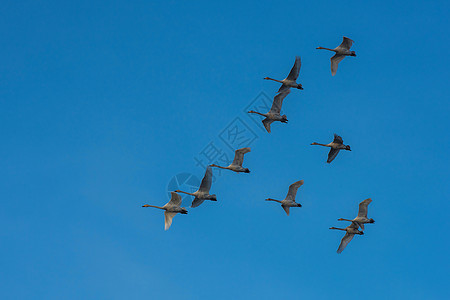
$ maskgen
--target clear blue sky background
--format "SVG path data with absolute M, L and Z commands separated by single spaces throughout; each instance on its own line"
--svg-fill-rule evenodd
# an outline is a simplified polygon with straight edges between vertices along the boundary
M 448 298 L 449 246 L 449 122 L 449 1 L 282 1 L 229 1 L 218 3 L 211 1 L 158 1 L 77 1 L 70 4 L 59 1 L 3 1 L 0 16 L 1 45 L 0 102 L 0 187 L 2 198 L 0 213 L 0 295 L 2 299 L 271 299 L 280 298 L 313 299 L 439 299 Z M 184 215 L 177 215 L 170 230 L 165 232 L 162 211 L 140 208 L 143 203 L 162 205 L 167 202 L 167 186 L 172 177 L 185 171 L 201 179 L 204 171 L 194 160 L 211 141 L 224 153 L 230 152 L 219 136 L 236 117 L 248 126 L 256 137 L 244 162 L 251 174 L 219 173 L 211 191 L 219 197 L 216 203 L 208 202 Z M 262 91 L 272 98 L 280 85 L 261 79 L 266 76 L 285 78 L 298 54 L 303 62 L 300 79 L 305 91 L 292 90 L 283 105 L 289 124 L 274 123 L 270 136 L 262 130 L 243 111 Z M 337 221 L 338 217 L 354 218 L 359 201 L 372 197 L 369 213 L 377 222 L 366 226 L 366 235 L 355 237 L 341 256 L 335 253 L 343 233 L 327 228 L 346 224 Z M 330 75 L 330 52 L 315 50 L 315 46 L 336 47 L 345 35 L 356 41 L 353 47 L 358 56 L 344 59 L 335 78 Z M 283 199 L 291 182 L 305 179 L 296 199 L 304 205 L 287 216 L 277 204 L 263 201 L 268 197 Z M 308 145 L 313 141 L 329 143 L 336 131 L 354 151 L 341 153 L 332 164 L 326 164 L 327 149 Z

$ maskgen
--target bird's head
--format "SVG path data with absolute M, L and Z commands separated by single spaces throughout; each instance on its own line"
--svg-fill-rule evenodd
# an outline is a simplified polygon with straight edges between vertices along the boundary
M 302 84 L 298 84 L 297 87 L 297 89 L 303 90 Z
M 146 204 L 141 207 L 151 207 L 147 204 Z
M 360 235 L 364 235 L 364 232 L 363 231 L 359 231 L 358 234 Z
M 270 77 L 265 77 L 262 79 L 268 80 L 269 78 Z
M 213 201 L 217 201 L 217 198 L 215 194 L 211 195 L 210 196 L 210 200 Z
M 357 57 L 356 56 L 356 55 L 355 51 L 351 51 L 351 56 Z
M 375 223 L 374 219 L 371 218 L 369 221 L 369 223 Z
M 350 147 L 351 146 L 347 145 L 345 146 L 345 150 L 351 151 Z
M 281 122 L 286 123 L 288 122 L 287 117 L 286 115 L 282 115 L 282 119 Z
M 339 218 L 338 221 L 343 221 L 344 219 L 343 218 Z
M 181 210 L 181 214 L 188 214 L 188 212 L 186 208 L 182 207 Z
M 250 170 L 247 168 L 245 168 L 244 171 L 246 173 L 250 173 Z

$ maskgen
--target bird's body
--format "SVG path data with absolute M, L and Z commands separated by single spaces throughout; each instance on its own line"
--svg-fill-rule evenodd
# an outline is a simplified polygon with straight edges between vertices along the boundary
M 243 163 L 244 155 L 252 150 L 248 147 L 245 148 L 243 148 L 235 150 L 235 156 L 233 162 L 228 166 L 227 167 L 219 166 L 215 164 L 210 165 L 211 167 L 215 167 L 223 169 L 227 169 L 236 172 L 250 173 L 250 171 L 248 168 L 244 168 L 242 165 Z
M 191 205 L 191 207 L 197 207 L 202 204 L 205 200 L 217 201 L 217 198 L 215 194 L 209 194 L 212 182 L 212 170 L 210 166 L 206 167 L 206 171 L 199 188 L 196 192 L 192 193 L 185 192 L 180 190 L 176 190 L 175 192 L 184 193 L 195 197 Z
M 345 231 L 347 232 L 341 240 L 337 253 L 341 253 L 353 238 L 355 234 L 359 235 L 363 235 L 365 233 L 359 230 L 358 229 L 359 225 L 357 223 L 353 222 L 350 225 L 345 228 L 341 228 L 331 227 L 330 229 Z
M 364 224 L 370 223 L 374 223 L 375 221 L 371 218 L 367 218 L 368 209 L 368 205 L 372 202 L 371 198 L 369 198 L 362 201 L 359 205 L 359 207 L 358 216 L 352 220 L 341 218 L 337 220 L 342 221 L 349 221 L 358 224 L 361 229 L 364 230 Z
M 174 192 L 171 192 L 171 199 L 168 203 L 161 207 L 159 206 L 150 205 L 146 204 L 141 207 L 151 207 L 160 209 L 164 210 L 165 222 L 165 230 L 167 230 L 171 227 L 173 217 L 178 213 L 185 214 L 189 213 L 188 212 L 184 207 L 181 207 L 181 203 L 182 201 L 181 196 Z
M 336 74 L 339 62 L 343 60 L 346 56 L 356 56 L 356 55 L 355 51 L 351 51 L 350 49 L 354 41 L 346 37 L 343 37 L 343 42 L 337 47 L 333 49 L 321 47 L 317 47 L 316 49 L 320 49 L 332 51 L 336 53 L 331 59 L 331 72 L 333 77 Z
M 276 200 L 271 198 L 267 198 L 266 201 L 272 201 L 280 203 L 282 207 L 285 211 L 288 216 L 289 216 L 290 211 L 289 210 L 290 207 L 301 207 L 302 205 L 294 201 L 297 193 L 298 188 L 304 183 L 304 180 L 300 180 L 290 185 L 289 188 L 286 198 L 283 200 Z
M 318 145 L 331 148 L 328 155 L 327 163 L 331 163 L 337 155 L 338 154 L 340 150 L 346 150 L 351 151 L 350 146 L 348 145 L 344 145 L 343 142 L 342 137 L 341 137 L 336 134 L 334 134 L 334 141 L 328 144 L 322 144 L 314 142 L 310 144 L 313 145 Z
M 294 65 L 291 70 L 287 77 L 285 79 L 281 80 L 274 79 L 269 77 L 266 77 L 263 79 L 275 81 L 281 83 L 282 83 L 282 85 L 278 91 L 278 93 L 286 92 L 287 91 L 291 88 L 303 89 L 302 85 L 297 83 L 296 81 L 299 75 L 301 64 L 301 58 L 298 56 L 296 56 Z
M 290 90 L 285 91 L 280 93 L 275 96 L 273 101 L 272 106 L 268 113 L 262 113 L 254 111 L 250 111 L 247 113 L 251 113 L 258 114 L 265 117 L 262 121 L 263 124 L 268 133 L 270 133 L 271 129 L 270 125 L 275 121 L 279 121 L 283 123 L 287 123 L 288 121 L 286 115 L 282 115 L 280 114 L 282 105 L 284 98 L 290 93 Z

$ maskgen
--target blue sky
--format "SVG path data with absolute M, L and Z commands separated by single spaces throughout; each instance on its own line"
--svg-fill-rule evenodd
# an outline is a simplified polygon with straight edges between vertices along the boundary
M 3 299 L 268 299 L 280 298 L 337 299 L 360 297 L 367 299 L 448 299 L 449 239 L 449 163 L 447 143 L 449 124 L 449 1 L 388 1 L 382 2 L 352 1 L 257 1 L 210 2 L 150 1 L 79 1 L 70 4 L 59 1 L 4 1 L 1 9 L 0 136 L 0 188 L 3 200 L 0 215 L 1 262 L 0 295 Z M 252 149 L 243 162 L 251 174 L 217 173 L 211 192 L 217 194 L 219 202 L 206 202 L 186 215 L 177 215 L 169 231 L 165 231 L 162 211 L 140 208 L 143 203 L 162 205 L 167 202 L 167 186 L 174 176 L 185 172 L 195 180 L 205 173 L 195 160 L 211 142 L 224 156 L 231 154 L 226 132 L 234 127 L 235 121 L 246 125 Z M 300 78 L 304 91 L 293 90 L 282 107 L 290 122 L 273 124 L 270 136 L 252 122 L 261 118 L 244 114 L 251 102 L 274 96 L 279 84 L 261 79 L 267 76 L 283 79 L 291 68 L 296 54 L 303 58 Z M 355 237 L 342 254 L 335 254 L 342 234 L 327 228 L 343 224 L 336 219 L 355 217 L 359 201 L 372 197 L 369 214 L 377 222 L 366 226 L 365 235 Z M 344 59 L 335 77 L 330 74 L 329 52 L 314 49 L 318 46 L 337 47 L 344 35 L 353 39 L 357 56 Z M 291 182 L 305 180 L 296 197 L 303 206 L 287 217 L 277 204 L 263 201 L 268 197 L 283 199 Z M 313 141 L 328 143 L 336 131 L 353 150 L 340 154 L 332 164 L 326 164 L 327 149 L 308 145 Z

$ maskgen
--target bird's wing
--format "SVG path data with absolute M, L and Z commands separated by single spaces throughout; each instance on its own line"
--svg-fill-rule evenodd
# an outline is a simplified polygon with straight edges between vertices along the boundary
M 337 144 L 343 144 L 343 140 L 342 137 L 336 134 L 334 134 L 334 138 L 333 142 Z
M 289 89 L 285 92 L 284 92 L 277 94 L 274 98 L 271 109 L 270 109 L 269 113 L 280 113 L 283 101 L 286 96 L 290 93 L 290 89 Z
M 286 206 L 282 205 L 282 207 L 285 211 L 287 215 L 288 217 L 290 212 L 290 211 L 288 206 Z
M 290 200 L 295 201 L 296 194 L 298 189 L 302 184 L 303 186 L 304 180 L 300 180 L 290 185 L 289 188 L 286 198 L 286 200 Z
M 294 80 L 294 81 L 298 78 L 300 70 L 301 64 L 301 58 L 298 56 L 296 56 L 294 65 L 291 70 L 289 74 L 286 79 L 290 80 Z
M 193 208 L 200 206 L 204 201 L 203 199 L 198 199 L 200 198 L 195 197 L 191 205 L 192 209 Z
M 333 77 L 336 73 L 338 68 L 339 61 L 340 62 L 346 57 L 343 55 L 336 54 L 332 57 L 331 58 L 331 72 Z
M 277 93 L 283 93 L 287 91 L 290 91 L 290 87 L 286 86 L 288 85 L 282 84 Z
M 212 181 L 212 169 L 209 165 L 206 169 L 205 174 L 201 182 L 199 189 L 199 191 L 209 193 L 211 187 Z
M 352 228 L 357 229 L 359 228 L 359 223 L 358 222 L 352 221 L 352 222 L 348 227 L 348 228 Z
M 266 118 L 262 121 L 262 122 L 264 126 L 268 133 L 272 132 L 271 131 L 270 125 L 274 122 L 274 120 Z
M 165 220 L 165 230 L 168 230 L 170 227 L 171 226 L 173 217 L 176 215 L 176 212 L 170 212 L 166 211 L 164 212 Z
M 354 41 L 349 38 L 345 37 L 343 37 L 343 41 L 337 48 L 348 50 L 350 49 Z
M 370 198 L 363 200 L 359 205 L 358 217 L 365 217 L 367 218 L 368 209 L 368 205 L 372 202 L 371 198 Z M 363 230 L 362 226 L 361 227 Z
M 352 239 L 353 239 L 354 234 L 352 234 L 346 233 L 342 239 L 341 238 L 341 242 L 337 251 L 337 253 L 341 253 Z
M 244 157 L 244 153 L 245 154 L 251 151 L 252 150 L 248 147 L 244 148 L 238 149 L 235 151 L 235 156 L 232 164 L 242 166 Z
M 180 206 L 182 202 L 182 199 L 180 195 L 175 192 L 171 192 L 171 198 L 169 202 L 165 205 L 176 206 Z
M 341 149 L 337 149 L 331 148 L 328 155 L 327 163 L 331 163 L 335 158 L 338 154 L 340 150 Z

